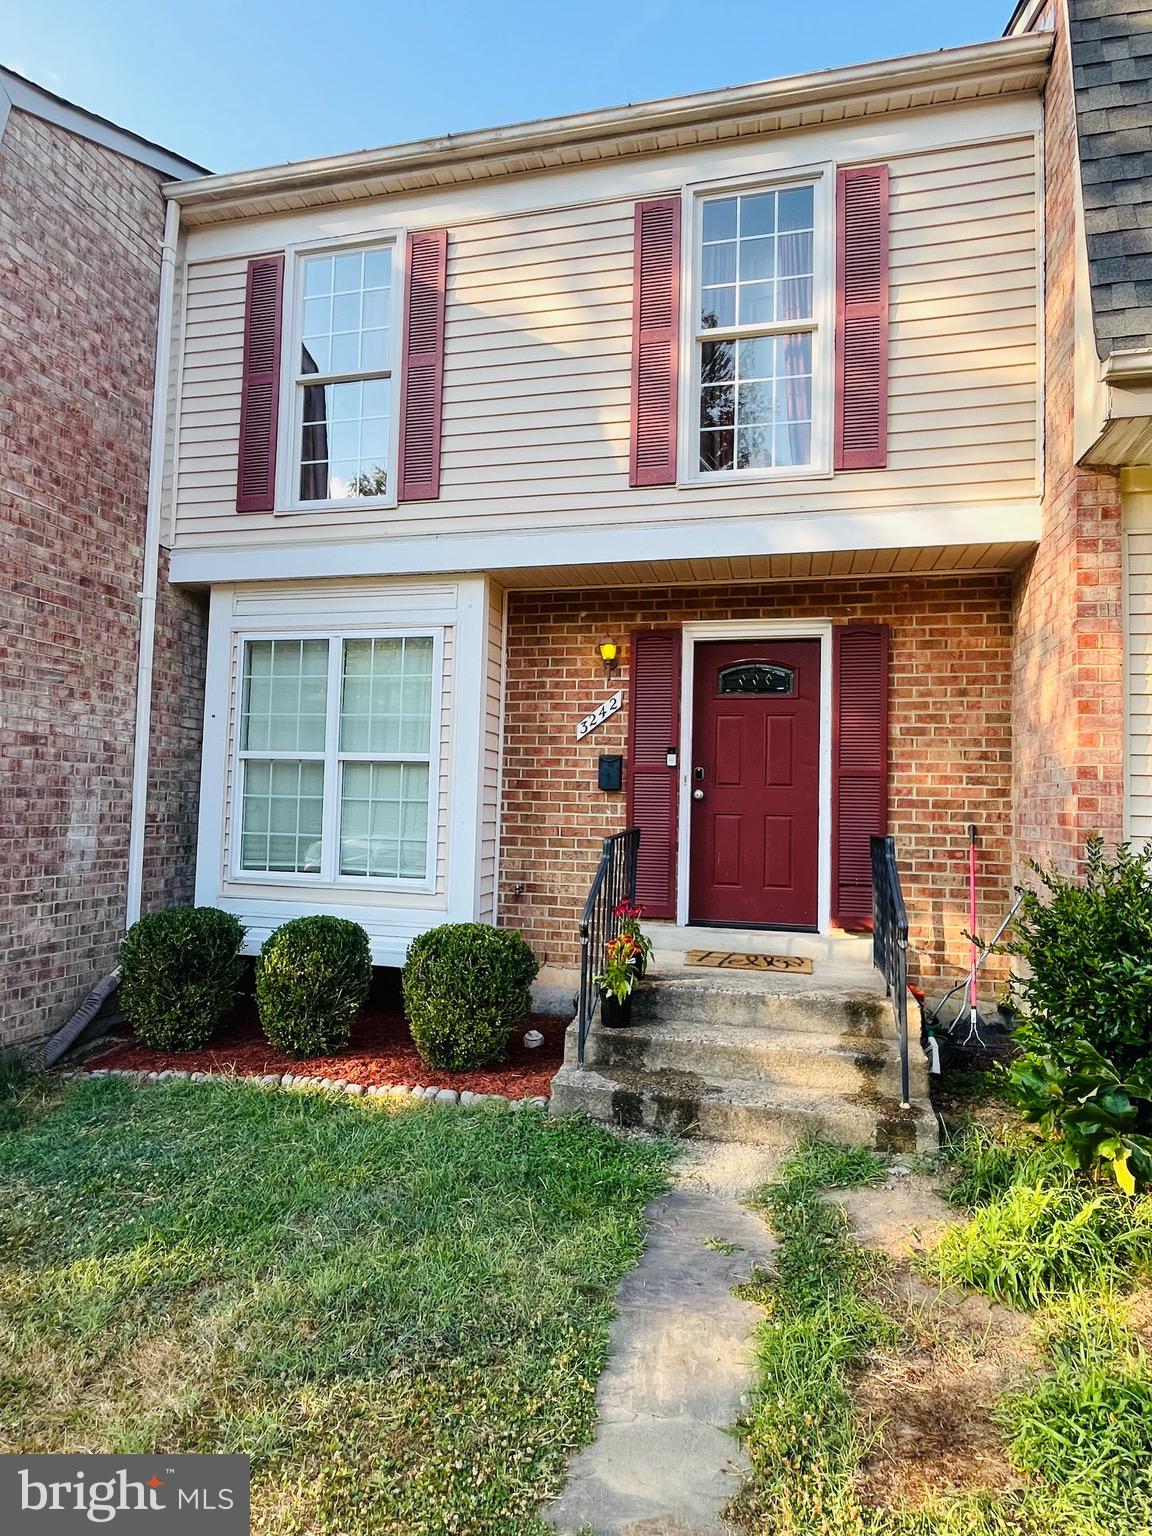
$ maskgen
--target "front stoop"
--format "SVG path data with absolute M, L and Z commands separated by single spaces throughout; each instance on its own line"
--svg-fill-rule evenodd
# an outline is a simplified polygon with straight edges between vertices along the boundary
M 910 1022 L 911 1110 L 902 1110 L 894 1012 L 877 977 L 864 969 L 826 985 L 819 977 L 742 972 L 693 971 L 672 967 L 636 988 L 631 1028 L 606 1030 L 596 1020 L 587 1042 L 585 1070 L 576 1067 L 576 1025 L 569 1026 L 564 1063 L 552 1084 L 551 1108 L 554 1113 L 578 1111 L 618 1127 L 786 1148 L 808 1133 L 886 1151 L 930 1150 L 938 1145 L 937 1123 L 929 1105 L 927 1065 Z

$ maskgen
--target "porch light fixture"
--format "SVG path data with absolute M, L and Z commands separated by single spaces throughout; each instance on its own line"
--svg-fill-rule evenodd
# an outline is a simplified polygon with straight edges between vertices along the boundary
M 598 647 L 598 653 L 603 664 L 606 675 L 610 675 L 619 667 L 618 648 L 616 643 L 610 640 L 602 640 Z

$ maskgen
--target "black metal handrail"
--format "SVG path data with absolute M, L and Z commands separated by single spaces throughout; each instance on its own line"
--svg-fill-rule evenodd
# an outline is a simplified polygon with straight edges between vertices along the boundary
M 907 952 L 908 948 L 908 919 L 896 861 L 894 839 L 890 836 L 872 836 L 870 840 L 873 912 L 873 958 L 875 967 L 881 972 L 895 1012 L 900 1055 L 902 1108 L 910 1108 L 907 1006 L 908 984 Z
M 620 932 L 620 919 L 615 916 L 615 909 L 623 899 L 635 902 L 637 856 L 641 829 L 633 827 L 604 839 L 599 864 L 582 913 L 580 929 L 580 988 L 577 1017 L 578 1029 L 577 1067 L 583 1069 L 587 1036 L 601 997 L 594 980 L 604 964 L 606 944 Z

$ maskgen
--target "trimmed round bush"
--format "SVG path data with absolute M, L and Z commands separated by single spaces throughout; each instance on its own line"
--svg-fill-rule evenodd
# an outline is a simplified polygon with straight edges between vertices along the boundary
M 367 932 L 354 921 L 318 914 L 290 920 L 274 932 L 263 945 L 256 966 L 256 995 L 261 1025 L 268 1041 L 289 1056 L 300 1058 L 329 1054 L 347 1045 L 352 1023 L 367 998 L 373 970 Z
M 519 932 L 480 924 L 467 923 L 442 925 L 416 938 L 411 944 L 403 974 L 404 1005 L 413 1041 L 427 1066 L 456 1073 L 503 1061 L 510 1032 L 529 1015 L 531 1006 L 530 986 L 540 967 L 531 949 Z
M 241 947 L 246 930 L 236 917 L 212 907 L 178 907 L 142 917 L 128 932 L 120 946 L 120 1006 L 142 1044 L 161 1050 L 193 1050 L 203 1045 L 217 1032 L 234 1004 L 242 972 Z

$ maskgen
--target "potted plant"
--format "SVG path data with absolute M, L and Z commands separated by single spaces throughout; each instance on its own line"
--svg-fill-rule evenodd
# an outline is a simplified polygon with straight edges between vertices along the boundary
M 626 1027 L 631 1024 L 633 987 L 644 976 L 653 953 L 652 941 L 643 933 L 639 922 L 643 909 L 625 897 L 612 909 L 619 926 L 619 932 L 607 942 L 604 969 L 594 978 L 601 995 L 601 1020 L 605 1027 L 614 1028 Z
M 639 921 L 644 909 L 625 898 L 614 908 L 614 914 L 620 923 L 620 934 L 631 939 L 634 947 L 634 966 L 638 980 L 642 979 L 646 972 L 653 953 L 652 941 L 642 932 Z

